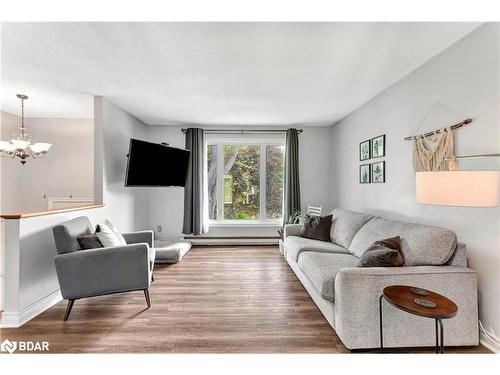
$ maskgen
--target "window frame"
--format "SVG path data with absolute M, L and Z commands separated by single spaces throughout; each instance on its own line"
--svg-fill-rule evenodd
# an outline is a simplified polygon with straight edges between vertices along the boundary
M 266 146 L 280 146 L 285 147 L 285 140 L 284 135 L 278 134 L 271 134 L 263 136 L 253 135 L 213 135 L 207 134 L 204 144 L 205 156 L 208 154 L 208 145 L 217 145 L 217 172 L 222 171 L 224 167 L 224 145 L 240 145 L 259 146 L 259 220 L 234 220 L 224 219 L 224 203 L 220 203 L 224 201 L 224 173 L 217 173 L 216 193 L 217 201 L 217 219 L 209 219 L 209 226 L 275 226 L 282 224 L 282 219 L 267 219 L 266 214 L 266 194 L 267 182 L 266 178 L 267 164 L 267 157 Z M 208 171 L 208 158 L 205 157 L 205 181 Z M 282 216 L 283 218 L 284 200 L 284 193 L 282 196 Z M 208 199 L 208 189 L 205 193 Z

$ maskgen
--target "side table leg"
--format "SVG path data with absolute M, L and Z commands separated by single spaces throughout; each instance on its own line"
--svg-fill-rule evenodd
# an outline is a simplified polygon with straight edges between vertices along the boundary
M 435 322 L 435 329 L 436 347 L 436 354 L 438 354 L 440 350 L 439 339 L 438 324 L 438 320 L 436 317 Z
M 379 315 L 380 333 L 380 349 L 382 353 L 384 352 L 383 341 L 383 331 L 382 304 L 383 295 L 381 295 L 379 299 Z
M 443 354 L 444 352 L 444 330 L 443 326 L 442 319 L 438 319 L 439 324 L 440 328 L 440 353 Z

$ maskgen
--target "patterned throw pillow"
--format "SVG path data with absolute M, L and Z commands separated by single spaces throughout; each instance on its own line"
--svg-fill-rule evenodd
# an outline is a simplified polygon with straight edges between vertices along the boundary
M 305 238 L 313 239 L 323 241 L 330 241 L 330 231 L 332 223 L 332 215 L 324 216 L 320 216 L 310 215 L 306 214 L 304 218 L 301 230 L 301 236 Z
M 127 244 L 124 238 L 121 234 L 112 223 L 107 220 L 104 221 L 97 226 L 96 233 L 99 239 L 103 246 L 107 247 L 114 246 L 122 246 Z
M 92 233 L 92 234 L 81 236 L 80 235 L 77 239 L 82 249 L 87 250 L 89 249 L 102 248 L 103 246 L 96 233 Z
M 405 261 L 402 253 L 400 236 L 390 238 L 374 242 L 361 257 L 358 263 L 358 267 L 399 267 L 404 265 Z

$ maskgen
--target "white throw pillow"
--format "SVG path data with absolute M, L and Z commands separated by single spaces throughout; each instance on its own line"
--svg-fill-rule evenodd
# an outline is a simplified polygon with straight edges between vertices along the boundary
M 98 225 L 98 231 L 96 232 L 97 236 L 104 247 L 117 246 L 122 246 L 127 244 L 124 238 L 118 230 L 107 220 L 106 220 Z

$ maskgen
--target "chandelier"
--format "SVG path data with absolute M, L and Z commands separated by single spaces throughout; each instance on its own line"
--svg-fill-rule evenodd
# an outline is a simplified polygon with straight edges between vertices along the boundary
M 44 158 L 51 146 L 51 143 L 31 143 L 31 138 L 24 123 L 24 100 L 28 99 L 28 96 L 20 94 L 15 95 L 21 100 L 21 125 L 18 133 L 13 134 L 9 142 L 0 140 L 0 156 L 9 157 L 13 158 L 18 157 L 22 160 L 19 161 L 24 165 L 29 157 L 36 159 Z

